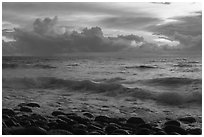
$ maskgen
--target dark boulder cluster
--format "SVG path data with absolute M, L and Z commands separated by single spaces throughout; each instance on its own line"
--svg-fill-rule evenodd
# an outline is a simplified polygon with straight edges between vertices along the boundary
M 102 115 L 98 116 L 94 116 L 94 115 L 88 112 L 83 112 L 79 117 L 79 114 L 71 113 L 67 113 L 60 111 L 54 111 L 49 115 L 46 116 L 34 113 L 32 110 L 33 107 L 40 107 L 40 105 L 36 103 L 22 103 L 18 105 L 19 109 L 14 109 L 2 108 L 2 129 L 3 127 L 2 134 L 5 135 L 188 135 L 186 134 L 193 135 L 198 135 L 202 134 L 201 129 L 199 128 L 185 129 L 181 127 L 181 122 L 187 123 L 191 123 L 196 122 L 195 118 L 191 117 L 187 117 L 181 118 L 177 120 L 167 120 L 164 124 L 160 125 L 156 123 L 149 123 L 141 118 L 139 117 L 130 117 L 129 119 L 121 118 L 114 118 L 107 116 Z

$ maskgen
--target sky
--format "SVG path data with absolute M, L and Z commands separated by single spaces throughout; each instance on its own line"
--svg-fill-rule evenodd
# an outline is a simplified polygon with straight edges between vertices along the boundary
M 2 33 L 3 55 L 22 55 L 61 54 L 73 52 L 108 52 L 133 51 L 142 53 L 155 52 L 168 52 L 179 51 L 188 53 L 190 52 L 201 53 L 202 45 L 202 8 L 201 3 L 191 2 L 186 3 L 176 2 L 172 3 L 168 2 L 148 2 L 144 3 L 140 2 L 114 2 L 110 3 L 100 2 L 96 3 L 84 2 L 69 2 L 65 3 L 61 2 L 55 3 L 42 3 L 38 2 L 34 3 L 28 2 L 29 3 L 23 2 L 18 3 L 10 2 L 9 3 L 3 2 L 2 9 Z

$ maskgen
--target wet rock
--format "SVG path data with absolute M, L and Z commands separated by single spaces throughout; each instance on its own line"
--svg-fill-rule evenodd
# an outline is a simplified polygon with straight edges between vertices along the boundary
M 57 129 L 58 125 L 59 124 L 55 121 L 50 121 L 52 122 L 48 122 L 48 124 L 47 124 L 50 130 L 51 129 Z
M 85 130 L 79 129 L 73 129 L 74 136 L 75 135 L 87 135 L 89 133 Z
M 152 127 L 152 130 L 156 132 L 162 131 L 162 129 L 158 127 Z
M 47 133 L 45 132 L 48 132 L 44 129 L 39 127 L 30 127 L 26 128 L 22 127 L 14 127 L 16 128 L 11 128 L 7 131 L 11 134 L 14 135 L 46 135 Z
M 66 121 L 59 119 L 56 120 L 57 124 L 57 128 L 60 129 L 67 129 L 67 125 L 68 126 L 66 122 Z
M 31 126 L 31 122 L 27 120 L 22 120 L 19 122 L 22 127 L 30 127 Z M 36 126 L 36 125 L 35 124 L 35 126 Z
M 33 103 L 27 103 L 26 106 L 32 107 L 36 107 L 40 108 L 40 105 L 36 103 L 32 102 Z
M 121 128 L 121 126 L 115 123 L 109 123 L 109 125 L 114 126 L 118 128 Z
M 111 135 L 129 135 L 129 134 L 126 130 L 120 129 L 115 130 L 112 134 L 111 132 Z
M 137 127 L 140 128 L 152 129 L 152 126 L 149 124 L 142 124 Z
M 11 127 L 19 125 L 17 123 L 11 119 L 7 119 L 9 120 L 5 120 L 4 122 L 7 127 Z
M 95 116 L 95 121 L 98 121 L 104 123 L 109 123 L 110 122 L 110 118 L 107 116 L 97 116 L 96 118 Z
M 15 113 L 12 109 L 8 109 L 4 108 L 3 110 L 2 108 L 2 114 L 10 116 L 14 116 L 15 114 Z
M 136 125 L 145 124 L 145 122 L 142 118 L 138 117 L 132 117 L 127 120 L 127 124 L 132 124 Z
M 164 127 L 163 130 L 168 134 L 173 133 L 171 132 L 175 132 L 178 133 L 182 135 L 186 135 L 187 133 L 183 128 L 176 126 L 170 125 L 168 125 Z
M 196 122 L 196 119 L 192 117 L 186 117 L 182 118 L 177 119 L 182 122 L 187 124 L 188 123 L 192 123 Z
M 24 106 L 23 105 L 20 109 L 21 112 L 31 112 L 33 111 L 29 108 Z
M 82 114 L 88 118 L 92 118 L 90 119 L 94 118 L 94 115 L 90 113 L 86 112 Z
M 93 131 L 88 134 L 90 135 L 104 135 L 100 133 L 101 132 L 95 131 Z
M 18 103 L 18 107 L 26 106 L 28 104 L 24 103 L 20 103 L 19 105 Z
M 73 125 L 74 130 L 75 129 L 78 129 L 87 130 L 87 126 L 83 124 L 77 124 Z
M 170 125 L 176 126 L 180 127 L 180 122 L 179 122 L 175 120 L 170 120 L 164 123 L 165 126 Z
M 90 121 L 88 118 L 83 118 L 79 116 L 67 116 L 68 118 L 73 119 L 73 120 L 79 122 L 77 123 L 85 124 L 85 125 L 91 122 Z
M 47 133 L 48 132 L 44 129 L 40 127 L 28 127 L 27 129 L 26 127 L 27 135 L 46 135 Z
M 50 130 L 46 133 L 49 135 L 74 135 L 72 133 L 66 130 L 56 129 L 52 130 Z
M 52 114 L 54 116 L 63 115 L 67 115 L 63 112 L 59 111 L 53 111 Z
M 146 128 L 142 128 L 137 131 L 136 132 L 137 135 L 150 135 L 151 133 L 152 132 L 148 129 Z
M 4 120 L 10 119 L 10 116 L 3 114 L 2 117 L 3 121 Z
M 90 131 L 103 130 L 101 128 L 92 124 L 90 125 L 86 128 Z
M 72 119 L 68 118 L 64 115 L 58 115 L 58 118 L 64 121 L 69 125 L 73 125 L 77 123 Z
M 181 135 L 179 133 L 175 132 L 171 132 L 167 135 Z
M 195 129 L 189 129 L 187 130 L 188 134 L 195 135 L 201 135 L 202 133 L 202 129 L 198 128 L 193 128 Z
M 96 126 L 102 128 L 106 125 L 105 124 L 99 121 L 92 121 L 91 124 Z
M 35 114 L 31 114 L 30 117 L 33 119 L 38 120 L 47 121 L 47 120 L 44 116 L 37 114 L 33 113 Z
M 154 134 L 155 135 L 165 135 L 167 134 L 163 131 L 159 131 Z
M 116 129 L 117 129 L 119 128 L 113 125 L 109 125 L 105 127 L 105 132 L 109 134 L 113 133 Z

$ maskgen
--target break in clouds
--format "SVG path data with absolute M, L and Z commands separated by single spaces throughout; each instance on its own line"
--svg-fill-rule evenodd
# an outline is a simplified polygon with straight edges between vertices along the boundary
M 201 53 L 202 43 L 202 13 L 198 11 L 191 15 L 167 18 L 167 20 L 157 17 L 151 17 L 147 13 L 139 15 L 139 11 L 137 17 L 125 13 L 114 13 L 114 8 L 109 12 L 115 16 L 110 16 L 97 20 L 94 26 L 82 27 L 78 30 L 74 30 L 73 24 L 65 23 L 67 24 L 60 24 L 60 17 L 54 15 L 47 17 L 38 17 L 31 21 L 24 22 L 30 28 L 22 27 L 20 23 L 18 25 L 9 21 L 5 20 L 8 10 L 5 11 L 5 16 L 3 13 L 3 55 L 54 55 L 79 52 L 111 52 L 132 51 L 140 53 L 157 52 L 195 52 Z M 103 28 L 107 29 L 124 30 L 131 33 L 120 33 L 109 36 L 105 35 Z M 145 35 L 132 33 L 138 31 L 147 32 L 151 34 L 147 39 Z M 152 3 L 154 5 L 170 6 L 171 3 L 166 4 Z M 100 8 L 99 12 L 103 8 Z M 98 9 L 92 9 L 96 11 Z M 124 14 L 127 14 L 125 17 Z

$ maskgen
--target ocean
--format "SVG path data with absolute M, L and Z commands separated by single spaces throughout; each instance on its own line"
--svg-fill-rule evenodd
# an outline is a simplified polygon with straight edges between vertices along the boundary
M 41 113 L 47 113 L 57 109 L 72 112 L 89 111 L 95 114 L 102 114 L 126 117 L 134 115 L 140 116 L 149 120 L 157 120 L 168 117 L 177 117 L 190 115 L 196 117 L 202 117 L 202 60 L 201 56 L 145 56 L 101 56 L 97 55 L 78 55 L 60 56 L 44 57 L 22 56 L 3 56 L 2 69 L 2 78 L 3 96 L 2 101 L 3 107 L 14 107 L 19 103 L 33 101 L 38 102 L 43 105 Z

